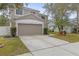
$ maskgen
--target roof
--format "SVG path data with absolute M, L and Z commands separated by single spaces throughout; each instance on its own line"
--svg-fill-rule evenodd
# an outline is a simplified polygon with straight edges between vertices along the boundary
M 25 7 L 23 7 L 23 9 L 32 10 L 39 12 L 41 11 L 39 11 L 31 8 Z

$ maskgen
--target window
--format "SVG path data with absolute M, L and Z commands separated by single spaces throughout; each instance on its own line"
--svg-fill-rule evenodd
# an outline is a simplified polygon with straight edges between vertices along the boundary
M 45 19 L 45 17 L 43 16 L 40 17 L 43 19 Z
M 22 15 L 22 9 L 16 9 L 16 14 L 18 15 Z
M 32 11 L 31 13 L 35 14 L 36 13 Z

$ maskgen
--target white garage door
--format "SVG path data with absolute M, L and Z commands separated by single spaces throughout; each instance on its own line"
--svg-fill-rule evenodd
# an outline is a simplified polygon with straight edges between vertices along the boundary
M 18 34 L 19 36 L 32 35 L 39 35 L 43 34 L 42 29 L 42 24 L 23 24 L 19 23 L 18 26 Z

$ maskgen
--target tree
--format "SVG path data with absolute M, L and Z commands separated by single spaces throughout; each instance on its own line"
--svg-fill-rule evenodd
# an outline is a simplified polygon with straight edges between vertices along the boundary
M 4 13 L 2 14 L 8 17 L 9 18 L 9 17 L 8 16 L 10 16 L 9 12 L 8 15 L 7 14 L 6 12 L 5 14 L 5 10 L 9 9 L 10 8 L 22 8 L 23 7 L 23 3 L 0 3 L 0 11 L 2 11 Z M 10 21 L 10 18 L 9 20 L 11 24 L 11 22 L 13 21 Z M 28 5 L 27 2 L 26 5 Z M 11 18 L 12 20 L 12 16 Z M 11 26 L 12 26 L 13 25 L 11 25 Z
M 23 3 L 0 3 L 0 9 L 7 9 L 8 7 L 11 8 L 21 8 L 23 5 Z
M 69 24 L 68 17 L 68 12 L 66 11 L 69 11 L 69 5 L 71 4 L 67 4 L 61 3 L 62 4 L 58 3 L 57 4 L 55 3 L 48 3 L 44 5 L 44 7 L 46 11 L 49 16 L 52 16 L 52 19 L 54 19 L 54 22 L 57 27 L 58 27 L 60 33 L 62 31 L 63 29 L 63 28 Z
M 0 15 L 0 26 L 3 26 L 8 25 L 8 18 L 3 15 Z
M 74 5 L 72 2 L 70 7 L 72 11 L 76 11 L 77 17 L 77 25 L 76 28 L 77 26 L 76 30 L 77 28 L 77 33 L 79 33 L 79 4 L 78 3 L 74 3 Z
M 68 26 L 69 24 L 69 23 L 68 19 L 61 19 L 57 18 L 59 19 L 56 18 L 55 23 L 56 26 L 58 27 L 59 31 L 60 32 L 64 30 L 65 26 Z

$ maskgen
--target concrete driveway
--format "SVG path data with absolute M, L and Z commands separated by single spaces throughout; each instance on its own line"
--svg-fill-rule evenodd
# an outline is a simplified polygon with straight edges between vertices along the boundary
M 26 46 L 30 51 L 31 52 L 20 55 L 22 56 L 68 56 L 79 55 L 77 51 L 77 53 L 73 52 L 73 50 L 74 47 L 69 48 L 70 46 L 69 47 L 70 43 L 59 39 L 55 38 L 45 35 L 40 35 L 42 36 L 20 36 L 21 39 Z M 72 51 L 70 51 L 71 49 Z M 74 48 L 74 50 L 75 50 L 75 49 Z

